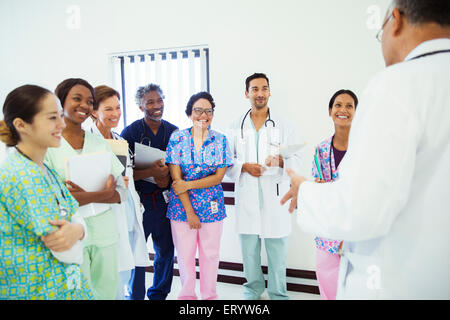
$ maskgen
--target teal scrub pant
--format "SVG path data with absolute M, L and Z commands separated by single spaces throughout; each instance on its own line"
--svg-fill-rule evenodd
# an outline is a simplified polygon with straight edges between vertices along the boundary
M 250 300 L 254 300 L 258 299 L 265 289 L 265 279 L 261 267 L 261 239 L 259 235 L 243 234 L 239 235 L 240 240 L 244 266 L 244 273 L 247 281 L 244 285 L 244 299 Z M 264 242 L 268 260 L 268 284 L 267 289 L 270 299 L 275 300 L 285 300 L 289 299 L 286 287 L 286 260 L 288 249 L 288 236 L 281 238 L 264 238 Z

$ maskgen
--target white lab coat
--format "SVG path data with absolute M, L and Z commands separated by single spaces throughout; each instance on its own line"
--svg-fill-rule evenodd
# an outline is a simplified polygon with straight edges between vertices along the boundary
M 281 238 L 289 235 L 291 231 L 291 215 L 286 207 L 280 205 L 281 197 L 288 191 L 290 186 L 289 178 L 284 169 L 288 167 L 299 171 L 302 152 L 298 151 L 288 159 L 284 159 L 284 168 L 269 168 L 264 175 L 258 178 L 252 176 L 248 173 L 241 173 L 243 163 L 252 162 L 264 165 L 266 157 L 270 154 L 274 155 L 278 153 L 276 147 L 268 147 L 270 142 L 284 146 L 303 143 L 293 125 L 278 116 L 271 109 L 271 119 L 276 123 L 273 129 L 271 122 L 267 123 L 267 127 L 263 125 L 259 131 L 260 136 L 257 155 L 256 140 L 256 131 L 253 126 L 250 114 L 245 118 L 243 131 L 244 139 L 241 138 L 241 124 L 245 114 L 231 124 L 227 132 L 227 136 L 234 159 L 234 166 L 227 168 L 227 176 L 235 182 L 235 205 L 237 232 L 241 234 L 256 234 L 263 238 Z M 259 193 L 258 180 L 261 186 L 262 195 Z M 263 204 L 260 209 L 260 200 Z M 277 193 L 277 183 L 278 185 L 278 196 Z
M 450 232 L 450 216 L 448 206 L 448 195 L 450 176 L 450 53 L 442 53 L 413 60 L 409 60 L 424 53 L 450 48 L 450 39 L 438 39 L 422 43 L 414 49 L 402 63 L 388 67 L 373 78 L 362 96 L 351 128 L 348 150 L 340 165 L 340 178 L 336 182 L 324 184 L 305 182 L 300 186 L 298 223 L 304 231 L 326 237 L 344 240 L 343 250 L 344 254 L 341 260 L 337 298 L 346 299 L 450 299 Z
M 115 213 L 117 221 L 117 226 L 119 233 L 118 249 L 119 271 L 124 271 L 133 269 L 137 266 L 142 267 L 150 266 L 150 262 L 143 227 L 143 216 L 144 208 L 135 189 L 133 175 L 133 170 L 130 166 L 131 161 L 129 155 L 127 158 L 127 166 L 125 170 L 125 174 L 129 179 L 128 190 L 133 200 L 135 209 L 133 222 L 130 224 L 127 218 L 127 212 L 128 208 L 127 201 L 124 201 L 119 204 L 110 204 Z M 83 123 L 83 129 L 103 137 L 95 124 L 92 120 L 89 119 Z M 129 232 L 133 232 L 133 243 L 130 244 L 129 237 Z M 118 134 L 113 132 L 113 138 L 117 140 L 122 139 Z

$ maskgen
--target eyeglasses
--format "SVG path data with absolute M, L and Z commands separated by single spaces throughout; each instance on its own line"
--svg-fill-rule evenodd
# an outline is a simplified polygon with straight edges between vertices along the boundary
M 392 9 L 388 17 L 383 24 L 380 29 L 377 33 L 376 35 L 376 39 L 380 42 L 381 42 L 383 31 L 384 28 L 387 23 L 391 20 L 393 16 L 392 13 Z
M 393 12 L 395 8 L 394 3 L 392 3 L 389 9 L 389 13 L 387 18 L 384 22 L 380 29 L 377 33 L 376 36 L 376 38 L 380 43 L 382 39 L 383 30 L 386 25 L 393 17 Z M 403 14 L 403 11 L 397 8 L 399 13 L 399 14 Z
M 194 108 L 192 109 L 195 114 L 195 115 L 200 116 L 204 113 L 208 116 L 209 116 L 213 115 L 214 111 L 212 108 L 210 109 Z

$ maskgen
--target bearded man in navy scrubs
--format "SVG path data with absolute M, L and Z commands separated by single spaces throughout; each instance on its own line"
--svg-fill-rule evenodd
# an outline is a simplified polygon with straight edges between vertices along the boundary
M 158 160 L 147 168 L 140 170 L 134 169 L 135 187 L 140 196 L 140 200 L 145 209 L 143 216 L 143 224 L 146 240 L 151 233 L 155 252 L 153 285 L 147 291 L 147 295 L 150 300 L 164 300 L 170 291 L 173 277 L 174 249 L 170 225 L 170 220 L 166 218 L 167 205 L 166 196 L 170 187 L 170 177 L 169 170 L 162 160 Z M 172 132 L 178 129 L 176 126 L 162 119 L 164 108 L 164 96 L 160 87 L 154 83 L 138 88 L 136 95 L 136 102 L 144 113 L 144 118 L 137 120 L 128 126 L 122 131 L 121 136 L 128 141 L 130 149 L 134 154 L 134 146 L 135 142 L 150 146 L 165 151 Z M 143 300 L 145 296 L 145 267 L 136 267 L 132 279 L 132 287 L 131 300 Z

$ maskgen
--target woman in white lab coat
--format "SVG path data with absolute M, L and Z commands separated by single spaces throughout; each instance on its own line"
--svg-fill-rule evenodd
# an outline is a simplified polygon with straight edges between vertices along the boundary
M 134 186 L 133 172 L 132 167 L 131 152 L 127 155 L 125 174 L 124 178 L 128 187 L 128 198 L 126 202 L 112 205 L 113 210 L 115 211 L 118 225 L 118 229 L 120 236 L 118 244 L 119 272 L 119 285 L 117 295 L 117 299 L 124 299 L 124 288 L 128 293 L 128 285 L 135 266 L 144 267 L 150 266 L 150 262 L 142 223 L 144 209 Z M 96 102 L 93 107 L 92 113 L 94 120 L 84 126 L 86 130 L 99 135 L 106 139 L 123 140 L 118 134 L 111 130 L 117 127 L 121 118 L 120 94 L 114 89 L 104 85 L 94 87 L 95 92 Z

